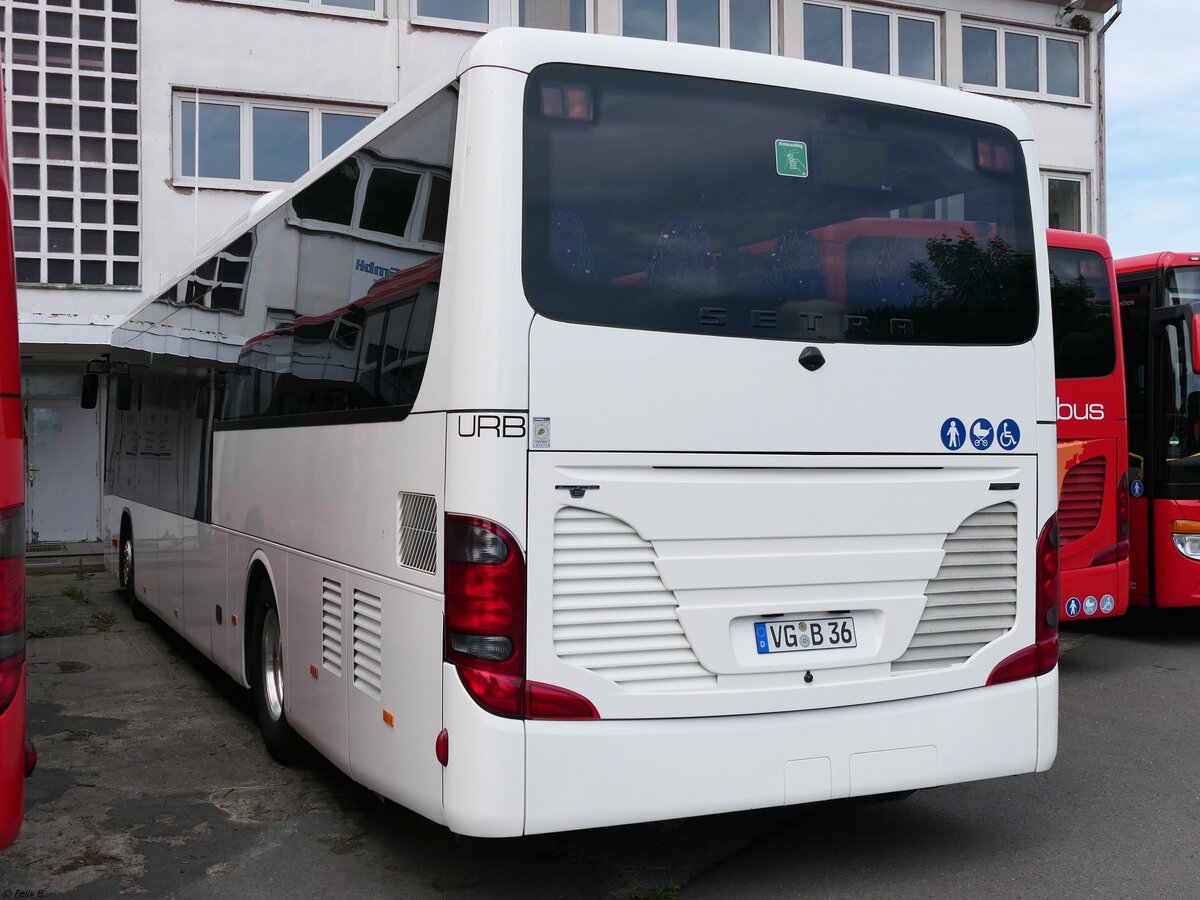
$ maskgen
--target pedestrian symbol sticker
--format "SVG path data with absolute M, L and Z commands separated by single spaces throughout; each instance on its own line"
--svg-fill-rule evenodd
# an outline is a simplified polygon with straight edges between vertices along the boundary
M 1084 599 L 1083 607 L 1085 615 L 1090 616 L 1094 615 L 1097 610 L 1097 599 L 1093 596 L 1089 595 Z
M 1135 479 L 1131 481 L 1129 491 L 1131 496 L 1138 498 L 1142 497 L 1145 491 L 1143 482 L 1139 479 Z
M 1103 614 L 1110 614 L 1114 611 L 1115 605 L 1114 597 L 1110 594 L 1104 594 L 1100 600 L 1100 609 Z
M 806 142 L 783 140 L 775 140 L 777 171 L 779 175 L 804 178 L 809 176 L 809 169 Z
M 1078 598 L 1073 597 L 1067 600 L 1065 608 L 1066 613 L 1069 618 L 1074 618 L 1078 616 L 1080 612 L 1080 602 Z
M 945 420 L 941 427 L 940 435 L 942 443 L 948 450 L 955 451 L 959 449 L 965 440 L 966 432 L 963 422 L 959 418 L 952 417 Z
M 972 445 L 979 450 L 986 450 L 992 445 L 994 432 L 991 424 L 987 419 L 979 418 L 972 423 L 970 435 Z
M 1001 449 L 1007 451 L 1011 451 L 1015 449 L 1019 443 L 1020 439 L 1020 431 L 1019 427 L 1015 421 L 1011 419 L 1004 419 L 998 424 L 996 440 Z

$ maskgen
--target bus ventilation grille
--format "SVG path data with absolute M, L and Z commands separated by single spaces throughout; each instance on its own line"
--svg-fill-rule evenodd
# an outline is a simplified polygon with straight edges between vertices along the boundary
M 1098 525 L 1101 515 L 1106 476 L 1106 460 L 1102 457 L 1096 457 L 1076 465 L 1068 470 L 1063 481 L 1059 499 L 1058 520 L 1060 547 L 1065 546 L 1087 535 Z
M 555 516 L 553 554 L 553 631 L 555 652 L 560 659 L 612 681 L 629 691 L 642 693 L 716 688 L 716 676 L 701 666 L 677 617 L 677 601 L 658 576 L 655 549 L 627 523 L 603 513 L 565 506 Z
M 431 495 L 402 492 L 399 496 L 397 520 L 398 528 L 398 558 L 400 566 L 434 574 L 437 569 L 437 499 Z
M 1008 502 L 989 507 L 972 514 L 943 542 L 944 557 L 939 571 L 926 587 L 927 602 L 907 651 L 890 665 L 892 674 L 950 667 L 964 662 L 980 649 L 1008 632 L 1015 624 L 1017 605 L 1017 513 L 1015 504 Z
M 342 673 L 343 596 L 341 584 L 322 577 L 322 663 L 324 668 L 339 677 Z
M 382 684 L 382 606 L 380 598 L 355 589 L 352 600 L 353 662 L 353 684 L 376 700 L 380 699 Z

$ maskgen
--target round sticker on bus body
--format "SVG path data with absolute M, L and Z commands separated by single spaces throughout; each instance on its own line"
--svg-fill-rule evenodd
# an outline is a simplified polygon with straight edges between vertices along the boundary
M 1065 606 L 1066 615 L 1070 618 L 1074 618 L 1078 616 L 1080 612 L 1080 603 L 1079 599 L 1075 597 L 1070 597 Z
M 966 438 L 966 431 L 963 421 L 955 417 L 950 417 L 941 424 L 940 437 L 943 444 L 948 450 L 955 451 L 961 448 Z
M 994 437 L 994 433 L 992 425 L 990 421 L 984 418 L 978 418 L 972 424 L 970 434 L 972 444 L 978 450 L 983 451 L 989 449 L 993 442 Z
M 1114 611 L 1115 605 L 1114 597 L 1110 594 L 1104 594 L 1100 600 L 1100 611 L 1104 614 L 1110 614 Z
M 997 431 L 996 440 L 1002 450 L 1011 451 L 1015 449 L 1019 443 L 1020 439 L 1020 431 L 1019 427 L 1015 421 L 1011 419 L 1004 419 L 998 424 Z
M 1145 492 L 1143 480 L 1138 479 L 1134 479 L 1130 482 L 1129 491 L 1130 495 L 1136 498 L 1139 498 L 1143 496 Z

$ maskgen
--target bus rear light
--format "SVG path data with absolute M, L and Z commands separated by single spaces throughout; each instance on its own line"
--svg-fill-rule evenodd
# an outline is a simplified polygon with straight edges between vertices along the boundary
M 36 747 L 30 739 L 26 738 L 25 745 L 24 761 L 25 769 L 25 777 L 28 778 L 33 772 L 36 766 L 38 757 Z
M 1107 547 L 1095 555 L 1090 562 L 1088 566 L 1093 567 L 1116 563 L 1124 560 L 1129 557 L 1130 549 L 1130 541 L 1125 539 Z
M 1116 492 L 1116 509 L 1117 533 L 1122 539 L 1127 539 L 1130 533 L 1130 493 L 1129 489 L 1130 479 L 1129 473 L 1125 472 L 1119 477 Z
M 25 657 L 25 579 L 23 506 L 17 505 L 0 511 L 0 713 L 4 712 L 13 701 L 22 679 Z
M 446 588 L 444 660 L 456 666 L 463 686 L 479 706 L 495 715 L 511 718 L 561 719 L 599 719 L 594 706 L 583 696 L 556 686 L 525 680 L 526 572 L 524 556 L 514 537 L 504 527 L 483 518 L 446 514 L 445 567 Z
M 526 686 L 526 718 L 533 719 L 579 720 L 600 718 L 598 711 L 586 697 L 564 688 L 539 682 L 529 681 Z
M 444 727 L 438 734 L 435 740 L 435 756 L 439 763 L 444 767 L 448 766 L 449 752 L 449 743 L 448 732 Z
M 1046 524 L 1039 538 L 1036 556 L 1035 617 L 1035 643 L 1009 656 L 994 668 L 987 681 L 988 685 L 1005 683 L 1048 673 L 1057 665 L 1059 648 L 1058 615 L 1060 588 L 1058 527 L 1056 514 Z

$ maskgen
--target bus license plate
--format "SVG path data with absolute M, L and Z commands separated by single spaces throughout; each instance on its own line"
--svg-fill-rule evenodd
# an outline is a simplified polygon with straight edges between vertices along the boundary
M 853 617 L 837 617 L 833 618 L 797 620 L 780 620 L 755 623 L 757 652 L 761 654 L 856 647 L 856 637 Z

